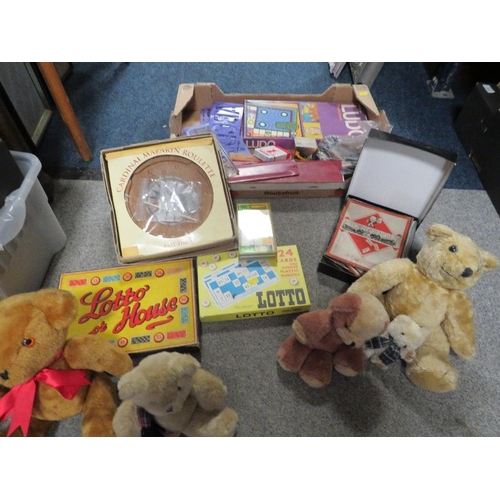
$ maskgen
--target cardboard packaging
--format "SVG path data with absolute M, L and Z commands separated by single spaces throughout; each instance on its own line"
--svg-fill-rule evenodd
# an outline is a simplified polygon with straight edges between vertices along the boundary
M 298 158 L 306 159 L 313 156 L 318 150 L 318 143 L 315 139 L 306 137 L 296 137 L 294 142 L 295 154 Z
M 368 120 L 376 122 L 383 128 L 390 128 L 390 124 L 385 112 L 378 109 L 367 85 L 333 84 L 321 94 L 226 94 L 214 83 L 186 83 L 179 85 L 175 106 L 171 114 L 169 123 L 171 136 L 176 137 L 180 136 L 185 128 L 200 123 L 200 111 L 211 106 L 215 102 L 230 102 L 243 104 L 248 100 L 271 100 L 291 102 L 330 103 L 349 105 L 355 104 L 364 114 Z M 245 186 L 241 183 L 237 186 L 231 184 L 231 194 L 235 197 L 242 197 L 246 196 L 271 198 L 278 197 L 317 197 L 344 196 L 349 182 L 339 171 L 335 172 L 331 167 L 314 166 L 310 163 L 303 165 L 297 161 L 301 174 L 292 179 L 282 180 L 278 183 L 263 181 L 262 185 L 255 183 Z M 263 147 L 276 145 L 276 141 L 271 139 L 259 139 L 247 144 L 250 151 Z M 292 138 L 291 149 L 296 145 Z
M 420 225 L 437 198 L 456 163 L 457 157 L 456 153 L 442 150 L 394 135 L 376 130 L 371 130 L 365 143 L 348 189 L 344 206 L 341 215 L 334 228 L 332 236 L 320 261 L 318 271 L 346 282 L 351 283 L 364 272 L 363 267 L 368 268 L 383 260 L 407 256 L 411 246 L 416 228 Z M 345 209 L 351 202 L 360 212 L 354 211 L 346 216 Z M 332 251 L 334 255 L 342 254 L 344 258 L 340 265 L 332 258 Z M 339 237 L 340 246 L 333 247 Z M 359 266 L 359 262 L 363 262 L 365 266 Z M 371 254 L 369 259 L 365 258 L 367 254 Z
M 277 161 L 289 159 L 291 155 L 290 151 L 284 149 L 278 146 L 270 146 L 262 148 L 258 148 L 254 150 L 254 155 L 259 159 L 266 162 Z
M 337 197 L 344 196 L 350 181 L 350 177 L 346 177 L 342 172 L 342 162 L 338 160 L 316 160 L 311 161 L 297 161 L 298 175 L 286 177 L 255 181 L 238 182 L 228 178 L 231 193 L 234 198 L 274 198 Z
M 471 159 L 486 190 L 493 204 L 500 216 L 500 186 L 499 180 L 500 136 L 500 89 L 499 85 L 484 83 L 477 83 L 470 95 L 467 99 L 454 124 L 458 136 L 467 154 Z
M 234 174 L 227 177 L 228 182 L 230 187 L 237 183 L 250 183 L 263 180 L 272 179 L 280 179 L 284 177 L 299 176 L 299 170 L 296 160 L 290 158 L 282 161 L 273 161 L 272 163 L 264 162 L 235 161 L 234 164 L 238 171 Z
M 179 86 L 175 105 L 170 117 L 169 125 L 171 136 L 177 137 L 181 135 L 184 128 L 200 123 L 200 110 L 212 106 L 214 102 L 230 102 L 244 104 L 246 100 L 271 100 L 295 102 L 328 102 L 348 104 L 354 103 L 359 106 L 369 120 L 388 125 L 389 121 L 384 111 L 378 109 L 367 85 L 333 84 L 321 94 L 226 94 L 214 83 L 186 83 Z M 276 145 L 272 139 L 260 139 L 248 145 L 250 149 Z
M 275 146 L 292 149 L 297 138 L 312 138 L 318 141 L 329 135 L 350 136 L 362 133 L 360 122 L 367 119 L 359 104 L 354 102 L 326 102 L 306 101 L 294 102 L 270 100 L 246 100 L 245 103 L 243 139 L 248 148 L 260 148 L 259 141 L 264 140 L 272 140 Z
M 209 322 L 267 317 L 288 314 L 301 313 L 310 309 L 310 301 L 297 247 L 292 245 L 278 247 L 276 259 L 248 259 L 240 260 L 237 251 L 205 255 L 197 257 L 197 266 L 200 322 Z
M 156 259 L 169 259 L 194 256 L 207 251 L 226 250 L 236 247 L 237 234 L 234 209 L 220 155 L 217 140 L 211 133 L 175 139 L 145 143 L 101 151 L 101 165 L 111 210 L 114 240 L 119 263 L 127 264 Z
M 35 291 L 39 289 L 42 284 L 50 264 L 55 254 L 64 248 L 67 238 L 59 222 L 49 204 L 47 196 L 38 179 L 38 175 L 41 169 L 41 164 L 38 158 L 32 154 L 12 151 L 11 154 L 23 177 L 22 183 L 7 196 L 4 206 L 0 208 L 0 299 L 19 293 Z
M 200 329 L 197 313 L 197 302 L 194 258 L 175 261 L 152 263 L 113 268 L 61 274 L 59 288 L 73 293 L 78 300 L 77 319 L 70 325 L 68 336 L 81 335 L 98 335 L 117 345 L 129 354 L 149 353 L 164 349 L 187 350 L 199 351 Z
M 272 217 L 271 205 L 269 202 L 259 201 L 255 202 L 236 203 L 236 207 L 238 228 L 238 251 L 240 259 L 259 258 L 277 258 L 277 248 Z

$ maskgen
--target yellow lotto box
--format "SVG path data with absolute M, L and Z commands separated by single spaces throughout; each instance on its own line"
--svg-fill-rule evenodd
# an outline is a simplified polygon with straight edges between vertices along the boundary
M 199 348 L 199 325 L 197 312 L 194 258 L 174 261 L 162 262 L 93 271 L 61 274 L 59 288 L 72 292 L 78 300 L 78 310 L 77 317 L 69 328 L 69 337 L 80 334 L 101 336 L 120 347 L 129 354 L 188 347 L 195 349 Z
M 254 318 L 304 312 L 310 309 L 310 301 L 297 247 L 293 245 L 278 247 L 276 258 L 257 258 L 239 259 L 237 251 L 208 254 L 197 257 L 199 314 L 201 322 L 208 322 Z

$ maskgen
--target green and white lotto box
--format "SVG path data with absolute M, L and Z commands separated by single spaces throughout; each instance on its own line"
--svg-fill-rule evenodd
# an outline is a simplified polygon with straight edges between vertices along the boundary
M 310 301 L 297 247 L 292 245 L 277 247 L 277 258 L 250 258 L 240 259 L 237 251 L 207 254 L 197 257 L 197 267 L 200 322 L 208 322 L 254 318 L 306 312 L 310 309 Z

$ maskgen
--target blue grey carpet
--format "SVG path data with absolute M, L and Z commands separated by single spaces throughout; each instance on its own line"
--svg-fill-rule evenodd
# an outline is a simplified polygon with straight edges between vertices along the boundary
M 337 79 L 330 74 L 328 62 L 266 63 L 146 63 L 106 63 L 87 62 L 73 64 L 73 70 L 65 84 L 68 95 L 93 154 L 93 161 L 86 162 L 81 159 L 69 134 L 58 113 L 51 120 L 37 151 L 45 171 L 58 178 L 100 179 L 99 153 L 103 149 L 169 137 L 169 116 L 174 107 L 178 87 L 180 83 L 214 82 L 226 93 L 321 93 L 334 83 L 353 83 L 348 64 Z M 370 89 L 379 109 L 385 110 L 392 125 L 394 134 L 458 153 L 458 162 L 445 187 L 459 189 L 484 189 L 474 167 L 466 154 L 453 128 L 453 121 L 464 102 L 470 88 L 457 82 L 453 99 L 441 99 L 432 97 L 427 83 L 428 77 L 423 63 L 386 63 Z

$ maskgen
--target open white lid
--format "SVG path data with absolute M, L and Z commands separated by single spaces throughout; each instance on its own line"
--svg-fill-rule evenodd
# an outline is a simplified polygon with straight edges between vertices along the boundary
M 456 163 L 457 157 L 456 153 L 435 148 L 388 133 L 372 129 L 365 142 L 348 189 L 347 196 L 351 196 L 416 218 L 419 223 L 425 218 L 447 180 Z

